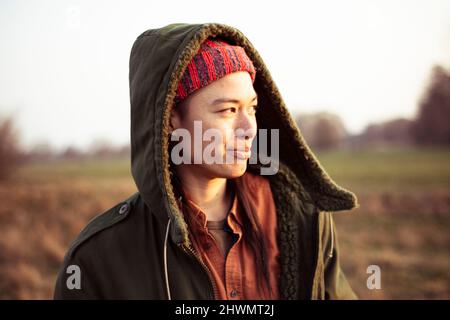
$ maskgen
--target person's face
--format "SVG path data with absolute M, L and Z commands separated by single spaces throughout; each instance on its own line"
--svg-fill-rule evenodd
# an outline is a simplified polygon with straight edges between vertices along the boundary
M 223 77 L 202 88 L 197 90 L 176 107 L 171 114 L 171 130 L 182 128 L 187 129 L 192 137 L 190 158 L 192 163 L 189 168 L 212 178 L 220 177 L 227 178 L 234 178 L 243 175 L 246 170 L 247 161 L 250 156 L 250 149 L 257 132 L 256 112 L 257 104 L 257 97 L 250 76 L 248 72 L 234 72 Z M 194 139 L 194 121 L 201 121 L 202 131 L 201 129 L 202 138 L 204 132 L 209 129 L 216 129 L 221 136 L 220 143 L 215 146 L 214 159 L 221 158 L 220 163 L 207 164 L 202 156 L 202 164 L 194 164 L 194 152 L 200 152 L 194 149 Z M 214 144 L 210 141 L 203 141 L 201 150 L 202 154 L 206 147 Z

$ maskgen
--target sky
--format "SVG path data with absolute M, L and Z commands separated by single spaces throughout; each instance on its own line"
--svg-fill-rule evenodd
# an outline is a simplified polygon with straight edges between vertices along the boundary
M 438 64 L 450 69 L 450 0 L 377 0 L 254 1 L 230 0 L 218 2 L 206 1 L 42 1 L 1 0 L 0 7 L 0 117 L 10 116 L 15 119 L 21 142 L 25 149 L 47 142 L 53 147 L 61 150 L 70 145 L 85 149 L 100 141 L 109 141 L 118 145 L 128 143 L 130 135 L 128 68 L 130 50 L 136 37 L 147 29 L 158 28 L 174 22 L 198 23 L 211 22 L 225 23 L 241 30 L 253 44 L 263 58 L 292 115 L 324 111 L 340 115 L 350 133 L 359 133 L 369 124 L 399 117 L 414 118 L 418 103 L 424 92 L 433 65 Z

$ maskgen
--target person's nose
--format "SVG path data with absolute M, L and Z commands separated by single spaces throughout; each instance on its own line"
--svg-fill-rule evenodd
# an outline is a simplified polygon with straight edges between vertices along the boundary
M 252 141 L 256 135 L 257 131 L 257 124 L 256 119 L 254 115 L 247 114 L 246 112 L 242 112 L 240 115 L 237 127 L 238 128 L 235 128 L 240 130 L 236 130 L 238 138 L 239 138 Z

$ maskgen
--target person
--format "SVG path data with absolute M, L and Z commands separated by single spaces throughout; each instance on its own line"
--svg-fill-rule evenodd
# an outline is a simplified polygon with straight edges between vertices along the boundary
M 135 41 L 131 51 L 129 71 L 131 110 L 131 167 L 138 192 L 95 218 L 88 224 L 70 246 L 57 277 L 54 299 L 227 299 L 232 300 L 323 299 L 357 299 L 341 268 L 338 241 L 332 213 L 357 208 L 357 198 L 353 193 L 339 186 L 330 178 L 308 146 L 291 116 L 264 62 L 250 41 L 237 28 L 217 23 L 192 24 L 179 23 L 145 31 Z M 290 50 L 288 44 L 279 50 Z M 270 140 L 270 148 L 263 144 Z M 264 137 L 270 131 L 270 138 Z

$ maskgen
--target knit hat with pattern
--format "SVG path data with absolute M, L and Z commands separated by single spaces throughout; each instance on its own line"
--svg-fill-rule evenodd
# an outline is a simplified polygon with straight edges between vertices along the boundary
M 175 99 L 176 104 L 183 100 L 196 90 L 206 86 L 212 82 L 221 78 L 228 74 L 239 71 L 247 71 L 250 75 L 253 83 L 254 82 L 256 73 L 254 66 L 252 62 L 245 52 L 244 47 L 231 45 L 223 40 L 209 38 L 202 43 L 200 48 L 188 65 L 178 85 L 177 92 Z

